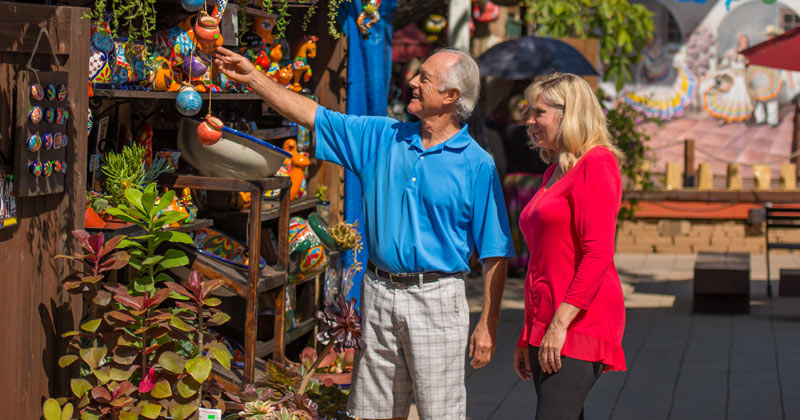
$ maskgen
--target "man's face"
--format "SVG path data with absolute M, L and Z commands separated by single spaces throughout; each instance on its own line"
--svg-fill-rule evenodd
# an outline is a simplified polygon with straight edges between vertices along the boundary
M 408 106 L 408 112 L 413 115 L 422 120 L 430 116 L 442 114 L 445 106 L 455 101 L 456 95 L 453 99 L 453 91 L 448 90 L 444 92 L 439 92 L 440 78 L 442 71 L 446 71 L 455 58 L 455 54 L 443 53 L 437 53 L 430 57 L 421 65 L 419 73 L 409 83 L 411 90 L 412 98 Z

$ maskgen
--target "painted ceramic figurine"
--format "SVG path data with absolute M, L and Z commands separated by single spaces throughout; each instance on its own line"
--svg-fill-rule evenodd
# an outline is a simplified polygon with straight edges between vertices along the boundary
M 291 89 L 297 92 L 302 90 L 300 83 L 301 77 L 304 82 L 308 82 L 312 75 L 312 70 L 307 61 L 316 57 L 316 42 L 318 41 L 318 37 L 311 35 L 306 35 L 297 45 L 294 54 L 294 59 L 292 64 L 293 80 Z
M 379 7 L 380 9 L 381 0 L 370 0 L 367 4 L 362 7 L 362 11 L 357 19 L 358 28 L 365 38 L 369 35 L 370 28 L 380 20 Z
M 267 17 L 262 17 L 258 16 L 253 18 L 253 22 L 249 28 L 250 32 L 257 34 L 260 38 L 264 40 L 265 45 L 272 45 L 274 41 L 272 31 L 274 29 L 276 22 L 275 18 Z
M 290 281 L 294 282 L 304 280 L 324 270 L 327 265 L 327 253 L 322 241 L 315 230 L 313 230 L 309 221 L 299 217 L 292 217 L 289 222 L 289 246 L 290 266 L 289 273 Z M 323 236 L 327 233 L 322 232 Z
M 305 176 L 304 169 L 309 166 L 310 161 L 306 154 L 298 151 L 297 147 L 297 143 L 295 139 L 287 139 L 283 144 L 283 149 L 291 154 L 292 158 L 287 158 L 284 163 L 288 161 L 289 175 L 291 179 L 290 200 L 294 200 L 302 196 L 305 190 Z
M 278 83 L 291 89 L 291 83 L 293 75 L 293 71 L 291 65 L 288 65 L 279 69 L 274 78 Z

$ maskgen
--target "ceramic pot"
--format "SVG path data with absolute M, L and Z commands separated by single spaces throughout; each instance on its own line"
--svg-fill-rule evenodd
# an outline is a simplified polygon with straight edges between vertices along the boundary
M 191 12 L 196 12 L 200 10 L 203 6 L 205 2 L 205 0 L 181 0 L 181 4 L 184 9 Z
M 197 49 L 194 53 L 184 57 L 184 61 L 182 65 L 185 74 L 189 75 L 193 78 L 197 78 L 203 76 L 207 71 L 211 63 L 211 59 L 209 55 Z
M 180 89 L 177 97 L 176 98 L 176 108 L 183 116 L 191 116 L 195 115 L 200 111 L 202 104 L 202 100 L 199 93 L 195 91 L 192 87 L 185 86 Z
M 199 44 L 204 45 L 214 45 L 220 35 L 220 31 L 217 20 L 206 14 L 201 13 L 194 26 L 194 35 Z
M 295 282 L 304 280 L 311 277 L 324 270 L 327 266 L 327 252 L 321 239 L 312 228 L 307 220 L 297 217 L 292 217 L 289 223 L 289 246 L 290 266 L 289 273 L 290 281 Z
M 223 123 L 220 119 L 209 114 L 202 123 L 198 125 L 197 134 L 199 141 L 205 145 L 210 146 L 216 144 L 221 139 Z

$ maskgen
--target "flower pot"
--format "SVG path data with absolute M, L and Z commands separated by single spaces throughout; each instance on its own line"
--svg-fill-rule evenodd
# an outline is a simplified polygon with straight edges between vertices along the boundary
M 216 144 L 221 139 L 223 123 L 220 119 L 209 114 L 204 121 L 198 125 L 197 132 L 198 140 L 205 145 L 210 146 Z
M 220 31 L 217 20 L 207 14 L 201 13 L 194 26 L 194 35 L 199 44 L 204 45 L 214 45 L 217 39 L 220 35 Z
M 176 108 L 183 116 L 192 116 L 196 114 L 200 111 L 202 104 L 202 99 L 199 93 L 189 86 L 185 86 L 180 89 L 177 97 L 176 98 Z

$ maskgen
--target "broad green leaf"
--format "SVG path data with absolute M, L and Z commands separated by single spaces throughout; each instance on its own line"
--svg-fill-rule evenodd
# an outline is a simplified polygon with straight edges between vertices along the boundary
M 92 389 L 92 386 L 86 379 L 80 378 L 76 379 L 72 379 L 70 383 L 70 387 L 74 395 L 79 398 L 83 397 L 88 391 Z
M 103 307 L 107 306 L 110 302 L 112 298 L 111 294 L 103 290 L 98 290 L 96 296 L 92 300 L 93 303 L 99 306 Z
M 203 302 L 205 306 L 214 307 L 218 306 L 222 303 L 221 299 L 212 297 L 208 298 Z
M 110 376 L 111 380 L 118 381 L 125 381 L 129 379 L 136 370 L 137 366 L 130 366 L 127 370 L 123 370 L 118 368 L 110 368 Z
M 119 413 L 118 418 L 120 420 L 138 420 L 138 416 L 136 413 L 123 411 Z
M 140 210 L 142 210 L 143 206 L 142 199 L 142 192 L 136 189 L 132 188 L 127 188 L 124 192 L 125 197 L 129 202 Z
M 201 388 L 201 384 L 196 381 L 189 376 L 185 376 L 178 381 L 176 385 L 177 390 L 179 395 L 184 398 L 189 398 L 195 395 Z
M 169 242 L 177 243 L 192 244 L 193 242 L 192 238 L 187 234 L 183 232 L 173 231 L 165 232 L 170 235 Z
M 208 354 L 219 362 L 225 369 L 230 370 L 230 363 L 232 359 L 232 356 L 226 346 L 221 343 L 215 343 L 208 348 Z
M 86 331 L 94 333 L 100 325 L 103 319 L 99 318 L 89 321 L 88 321 L 81 325 L 80 328 Z
M 200 355 L 188 361 L 185 366 L 186 370 L 196 381 L 201 383 L 205 381 L 208 377 L 211 371 L 212 365 L 211 360 L 206 356 Z
M 221 312 L 215 314 L 210 317 L 210 322 L 218 326 L 223 324 L 230 320 L 231 318 L 228 314 Z
M 198 405 L 196 400 L 182 405 L 181 404 L 171 405 L 169 411 L 173 418 L 173 420 L 183 420 L 189 418 L 194 414 L 197 409 Z
M 73 403 L 68 403 L 63 406 L 61 416 L 61 420 L 72 420 L 72 417 L 74 412 L 74 408 L 72 404 Z
M 88 411 L 84 411 L 81 415 L 81 420 L 100 420 L 101 416 L 102 415 L 98 414 L 92 413 Z
M 43 413 L 45 420 L 61 420 L 62 410 L 60 404 L 53 398 L 47 399 L 43 405 Z
M 163 260 L 166 256 L 158 255 L 154 255 L 156 256 L 149 257 L 142 261 L 142 265 L 154 265 L 158 263 Z
M 60 336 L 63 338 L 66 338 L 78 335 L 80 334 L 79 331 L 70 331 L 68 332 L 64 333 Z
M 158 362 L 162 367 L 171 372 L 175 374 L 182 374 L 185 366 L 187 362 L 184 358 L 173 352 L 168 351 L 161 354 L 158 360 Z
M 138 354 L 138 349 L 134 348 L 134 347 L 118 345 L 113 351 L 113 360 L 117 363 L 123 365 L 129 365 L 134 361 Z
M 123 239 L 118 246 L 118 248 L 129 248 L 133 247 L 134 248 L 145 249 L 145 246 L 142 244 L 140 242 L 128 239 Z
M 154 387 L 150 392 L 151 396 L 157 399 L 163 399 L 168 398 L 172 396 L 172 392 L 170 384 L 166 379 L 162 379 L 156 383 Z
M 157 219 L 154 223 L 154 227 L 160 228 L 169 225 L 169 224 L 181 221 L 187 218 L 188 216 L 187 214 L 175 211 L 168 211 L 162 213 Z
M 93 369 L 98 367 L 100 362 L 103 360 L 107 353 L 107 348 L 103 347 L 91 347 L 93 348 L 81 349 L 79 353 L 82 360 L 87 363 L 88 366 Z
M 171 326 L 185 332 L 191 332 L 196 331 L 194 327 L 186 323 L 178 317 L 177 316 L 173 316 L 170 321 L 170 326 Z
M 75 355 L 66 355 L 59 358 L 58 363 L 61 368 L 65 368 L 65 367 L 70 365 L 79 358 Z
M 125 222 L 131 223 L 139 225 L 141 221 L 137 219 L 132 217 L 118 209 L 111 208 L 106 209 L 106 213 L 110 214 L 116 217 Z
M 110 381 L 110 369 L 109 365 L 99 369 L 92 369 L 92 372 L 97 379 L 100 384 L 104 384 Z
M 148 403 L 145 403 L 142 408 L 140 415 L 148 419 L 156 419 L 161 412 L 162 408 L 160 405 Z
M 80 277 L 81 282 L 86 283 L 94 284 L 103 279 L 105 277 L 101 275 L 102 276 L 90 276 Z
M 157 215 L 156 206 L 157 194 L 148 192 L 145 192 L 142 196 L 141 205 L 142 203 L 142 208 L 145 212 L 153 215 Z M 164 194 L 165 197 L 168 196 L 170 191 Z M 170 202 L 173 199 L 169 198 Z M 174 191 L 172 195 L 174 196 Z
M 154 213 L 156 214 L 160 212 L 170 205 L 175 195 L 175 190 L 169 190 L 160 197 L 158 203 L 154 209 Z
M 179 250 L 175 249 L 168 249 L 164 254 L 164 259 L 159 265 L 160 268 L 170 268 L 188 265 L 189 264 L 189 260 L 185 253 Z

